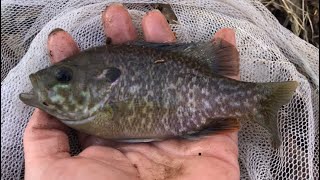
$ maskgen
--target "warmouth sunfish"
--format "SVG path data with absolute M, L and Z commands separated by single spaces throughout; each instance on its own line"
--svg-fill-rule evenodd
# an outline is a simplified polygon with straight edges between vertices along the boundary
M 210 42 L 188 43 L 173 43 L 169 44 L 140 42 L 134 42 L 118 45 L 107 45 L 91 48 L 51 66 L 29 75 L 33 88 L 30 93 L 22 93 L 19 97 L 25 104 L 39 108 L 61 120 L 64 124 L 81 132 L 107 139 L 125 142 L 146 142 L 180 137 L 185 138 L 199 138 L 216 132 L 235 129 L 239 128 L 242 119 L 248 118 L 266 128 L 271 134 L 274 146 L 279 147 L 281 143 L 277 123 L 277 113 L 279 108 L 290 101 L 298 85 L 296 81 L 263 83 L 243 82 L 228 78 L 225 76 L 237 74 L 239 70 L 238 51 L 235 47 L 220 39 L 214 43 Z

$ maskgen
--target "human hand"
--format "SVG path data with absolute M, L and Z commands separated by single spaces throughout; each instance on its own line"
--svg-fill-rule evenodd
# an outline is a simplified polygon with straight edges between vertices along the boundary
M 240 174 L 238 160 L 238 151 L 237 132 L 226 132 L 209 136 L 196 141 L 180 140 L 173 139 L 159 142 L 132 144 L 117 144 L 114 148 L 102 146 L 110 142 L 91 136 L 80 134 L 80 140 L 85 149 L 75 157 L 69 154 L 70 149 L 67 134 L 68 127 L 55 118 L 36 108 L 28 124 L 24 134 L 25 172 L 25 180 L 52 179 L 119 179 L 123 180 L 128 179 L 226 179 L 240 179 Z M 112 43 L 122 43 L 136 39 L 137 35 L 127 10 L 122 6 L 117 4 L 111 6 L 103 13 L 102 18 L 106 34 L 112 39 Z M 151 11 L 144 16 L 142 20 L 142 26 L 145 40 L 153 42 L 175 42 L 175 37 L 162 14 L 157 11 Z M 50 34 L 48 41 L 48 47 L 50 51 L 51 62 L 55 63 L 67 57 L 79 52 L 79 49 L 70 35 L 63 31 L 56 31 Z M 235 45 L 235 35 L 233 31 L 229 29 L 222 29 L 215 34 L 215 38 L 219 37 Z M 239 79 L 239 76 L 231 78 Z

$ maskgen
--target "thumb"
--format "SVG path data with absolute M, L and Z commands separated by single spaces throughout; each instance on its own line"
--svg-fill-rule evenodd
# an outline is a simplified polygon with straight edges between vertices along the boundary
M 31 173 L 43 172 L 43 169 L 47 168 L 52 162 L 58 159 L 70 157 L 69 149 L 70 150 L 67 134 L 68 128 L 55 118 L 40 110 L 36 109 L 33 114 L 25 130 L 23 139 L 25 162 L 25 166 L 26 175 L 26 179 L 33 179 L 32 177 L 39 176 Z M 33 171 L 31 170 L 35 168 L 39 170 Z

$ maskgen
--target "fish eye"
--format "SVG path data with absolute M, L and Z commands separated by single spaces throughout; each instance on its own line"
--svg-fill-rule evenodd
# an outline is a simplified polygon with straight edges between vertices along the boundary
M 113 82 L 119 78 L 121 74 L 121 72 L 118 68 L 110 67 L 106 72 L 105 76 L 108 82 L 112 83 Z
M 72 73 L 71 69 L 65 67 L 61 67 L 63 68 L 60 68 L 56 71 L 55 76 L 55 77 L 57 81 L 65 83 L 65 82 L 69 82 L 72 78 Z

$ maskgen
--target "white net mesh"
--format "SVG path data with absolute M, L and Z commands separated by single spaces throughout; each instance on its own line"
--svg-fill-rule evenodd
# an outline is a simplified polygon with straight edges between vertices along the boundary
M 300 85 L 292 101 L 279 112 L 279 125 L 283 143 L 281 149 L 275 150 L 270 146 L 270 137 L 264 129 L 257 125 L 250 122 L 243 122 L 239 137 L 241 179 L 319 179 L 319 126 L 319 94 L 311 84 L 307 77 L 314 81 L 314 84 L 318 84 L 319 67 L 319 58 L 318 49 L 302 40 L 280 25 L 273 15 L 258 1 L 240 0 L 217 1 L 203 0 L 195 0 L 194 2 L 166 0 L 163 3 L 171 3 L 180 24 L 170 25 L 176 33 L 179 42 L 209 40 L 214 32 L 223 27 L 230 27 L 236 29 L 237 46 L 240 53 L 241 65 L 241 81 L 263 82 L 297 80 Z M 23 104 L 18 98 L 19 93 L 28 91 L 32 88 L 28 78 L 29 74 L 49 65 L 49 58 L 46 47 L 47 37 L 50 31 L 58 27 L 66 30 L 73 36 L 82 50 L 90 47 L 104 44 L 106 40 L 103 31 L 101 19 L 101 13 L 110 1 L 93 0 L 80 1 L 74 0 L 56 1 L 18 0 L 1 0 L 1 7 L 1 99 L 1 179 L 19 179 L 23 173 L 23 155 L 22 138 L 24 129 L 33 109 Z M 141 26 L 140 21 L 145 12 L 151 9 L 147 6 L 141 3 L 149 3 L 154 1 L 127 1 L 118 1 L 125 3 L 141 36 Z M 75 138 L 71 136 L 72 153 L 77 153 L 78 148 Z

